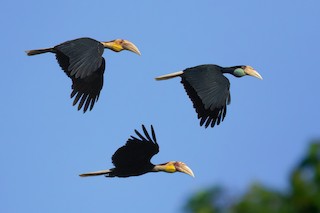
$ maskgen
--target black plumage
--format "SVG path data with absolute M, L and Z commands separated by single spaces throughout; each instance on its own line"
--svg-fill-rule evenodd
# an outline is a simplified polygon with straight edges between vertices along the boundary
M 142 127 L 145 137 L 136 130 L 135 131 L 138 137 L 132 136 L 128 139 L 127 143 L 116 151 L 112 157 L 112 162 L 115 167 L 108 175 L 109 176 L 125 177 L 141 175 L 151 171 L 155 165 L 150 162 L 151 158 L 159 152 L 159 147 L 156 138 L 154 130 L 151 124 L 151 129 L 152 139 L 143 124 Z
M 226 115 L 227 111 L 227 105 L 231 103 L 230 88 L 230 84 L 229 80 L 225 77 L 217 67 L 204 65 L 195 67 L 184 70 L 183 74 L 181 76 L 182 80 L 181 81 L 188 95 L 191 100 L 200 120 L 200 126 L 205 125 L 205 128 L 209 126 L 214 127 L 215 124 L 219 125 L 221 121 L 223 121 Z
M 227 73 L 234 75 L 236 77 L 241 77 L 246 75 L 250 75 L 262 79 L 259 73 L 249 66 L 239 65 L 241 66 L 223 67 L 212 64 L 206 64 L 185 69 L 185 70 L 161 76 L 157 77 L 156 80 L 165 80 L 180 76 L 181 80 L 186 92 L 191 100 L 200 120 L 200 126 L 213 127 L 217 124 L 218 126 L 224 119 L 227 112 L 227 105 L 229 105 L 231 101 L 230 90 L 230 81 L 222 74 Z
M 68 41 L 56 46 L 53 48 L 55 51 L 57 60 L 60 66 L 64 71 L 68 77 L 72 79 L 72 87 L 71 98 L 75 97 L 73 103 L 75 106 L 79 101 L 78 110 L 80 110 L 84 104 L 83 112 L 86 112 L 88 108 L 91 111 L 95 103 L 98 99 L 103 86 L 103 77 L 105 69 L 105 60 L 102 56 L 104 51 L 104 47 L 101 43 L 90 38 L 82 38 Z
M 192 170 L 184 163 L 179 161 L 170 161 L 166 163 L 160 164 L 155 165 L 150 162 L 151 158 L 159 152 L 159 146 L 157 142 L 155 132 L 151 124 L 151 137 L 143 124 L 142 126 L 144 136 L 139 132 L 135 129 L 137 136 L 130 136 L 125 145 L 121 147 L 113 154 L 112 159 L 112 163 L 114 164 L 114 168 L 81 174 L 79 175 L 82 177 L 105 175 L 107 177 L 126 177 L 143 175 L 143 174 L 151 172 L 160 172 L 160 171 L 169 173 L 180 172 L 187 174 L 194 177 Z
M 58 62 L 61 68 L 72 81 L 72 87 L 71 98 L 74 98 L 73 105 L 78 104 L 78 111 L 83 107 L 83 112 L 93 109 L 95 103 L 99 98 L 100 92 L 103 87 L 103 77 L 105 70 L 105 60 L 102 56 L 105 48 L 118 52 L 124 50 L 128 50 L 136 53 L 140 55 L 138 48 L 132 43 L 126 40 L 118 39 L 107 42 L 100 42 L 91 38 L 79 38 L 73 40 L 67 41 L 51 48 L 39 49 L 26 51 L 29 56 L 50 52 L 55 54 Z

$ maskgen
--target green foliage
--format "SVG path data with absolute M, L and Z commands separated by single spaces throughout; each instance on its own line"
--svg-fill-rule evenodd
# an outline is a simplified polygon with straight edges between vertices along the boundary
M 290 180 L 291 184 L 291 190 L 290 203 L 294 208 L 296 212 L 320 212 L 320 142 L 316 143 L 312 143 L 310 146 L 307 154 L 301 161 L 292 173 Z
M 197 193 L 191 197 L 185 207 L 186 211 L 192 213 L 271 213 L 275 212 L 280 213 L 320 213 L 320 141 L 316 141 L 311 144 L 306 154 L 293 170 L 290 176 L 290 187 L 288 191 L 280 191 L 269 188 L 258 183 L 253 183 L 243 195 L 235 199 L 227 195 L 226 191 L 222 187 L 216 186 L 206 190 Z
M 261 213 L 265 213 L 274 212 L 283 213 L 288 212 L 289 206 L 287 203 L 286 197 L 280 192 L 270 189 L 258 183 L 254 183 L 245 194 L 241 197 L 239 201 L 233 205 L 233 212 L 258 213 L 257 212 Z
M 223 188 L 219 187 L 212 187 L 212 188 L 202 191 L 196 193 L 189 201 L 186 207 L 187 212 L 202 213 L 223 213 L 225 208 L 230 204 L 225 201 L 230 200 L 230 199 Z

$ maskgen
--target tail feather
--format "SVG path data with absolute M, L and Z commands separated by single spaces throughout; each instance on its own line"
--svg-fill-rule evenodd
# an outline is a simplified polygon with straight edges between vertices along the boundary
M 54 49 L 52 48 L 46 48 L 42 49 L 30 50 L 25 51 L 27 54 L 29 56 L 41 54 L 49 52 L 54 52 Z
M 165 80 L 180 76 L 183 74 L 183 71 L 179 71 L 177 72 L 176 72 L 160 76 L 155 78 L 157 80 Z
M 111 171 L 112 170 L 101 170 L 99 171 L 91 172 L 78 175 L 81 177 L 83 177 L 96 176 L 109 174 Z

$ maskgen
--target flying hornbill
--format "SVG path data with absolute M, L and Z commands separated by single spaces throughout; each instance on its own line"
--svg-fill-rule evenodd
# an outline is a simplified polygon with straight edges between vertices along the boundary
M 71 98 L 75 97 L 73 103 L 75 106 L 79 101 L 78 110 L 80 110 L 84 105 L 83 112 L 87 112 L 88 107 L 91 111 L 98 99 L 103 85 L 103 77 L 105 69 L 105 60 L 102 56 L 105 48 L 118 52 L 124 50 L 128 50 L 140 55 L 138 48 L 134 44 L 129 41 L 121 39 L 118 39 L 106 42 L 100 42 L 91 38 L 77 38 L 79 39 L 70 40 L 50 48 L 32 50 L 26 51 L 27 55 L 30 56 L 49 52 L 54 53 L 60 66 L 72 81 L 72 89 Z
M 185 163 L 177 161 L 171 161 L 166 163 L 155 165 L 150 162 L 152 157 L 159 152 L 159 148 L 158 144 L 156 140 L 156 136 L 152 124 L 151 129 L 152 139 L 143 124 L 142 127 L 145 137 L 136 130 L 135 132 L 139 138 L 132 136 L 127 141 L 126 145 L 121 147 L 113 154 L 112 159 L 112 163 L 114 164 L 115 168 L 82 174 L 78 175 L 82 177 L 92 176 L 105 175 L 105 177 L 124 177 L 137 176 L 142 175 L 149 172 L 158 172 L 162 171 L 167 173 L 182 172 L 194 177 L 194 175 L 192 171 Z
M 184 87 L 186 92 L 191 100 L 200 120 L 200 126 L 205 125 L 205 129 L 210 125 L 213 127 L 220 124 L 220 122 L 224 120 L 227 110 L 227 105 L 229 105 L 231 100 L 230 93 L 230 82 L 222 73 L 228 73 L 233 75 L 236 77 L 241 77 L 248 75 L 261 79 L 262 79 L 261 75 L 250 66 L 241 65 L 239 66 L 226 67 L 210 64 L 205 65 L 201 65 L 185 69 L 185 70 L 161 76 L 154 79 L 159 80 L 164 80 L 173 78 L 179 76 L 182 78 L 181 82 Z

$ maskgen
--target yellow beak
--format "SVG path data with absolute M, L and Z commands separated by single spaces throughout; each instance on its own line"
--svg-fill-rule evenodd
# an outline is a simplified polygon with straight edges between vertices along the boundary
M 135 53 L 139 55 L 141 55 L 141 54 L 138 48 L 131 42 L 127 40 L 120 39 L 116 39 L 116 40 L 105 42 L 101 42 L 105 48 L 107 48 L 116 52 L 119 52 L 123 50 L 127 50 Z

